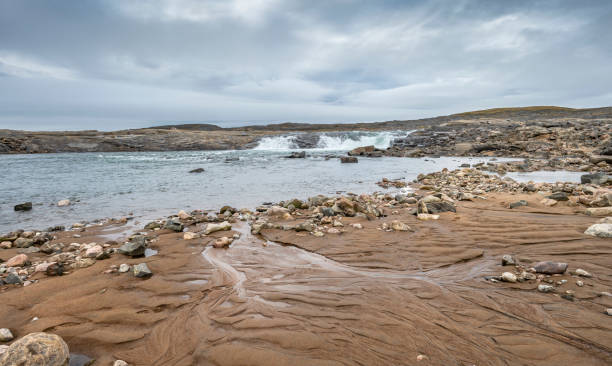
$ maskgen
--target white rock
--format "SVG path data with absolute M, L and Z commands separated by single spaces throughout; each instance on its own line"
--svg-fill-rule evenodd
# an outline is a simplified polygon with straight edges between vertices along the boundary
M 190 215 L 183 210 L 180 210 L 177 215 L 180 219 L 185 220 L 191 217 Z
M 124 263 L 120 265 L 118 271 L 121 273 L 125 273 L 129 271 L 130 269 L 130 265 Z
M 539 292 L 548 293 L 548 292 L 552 292 L 554 291 L 554 287 L 550 285 L 540 284 L 537 289 L 538 289 Z
M 340 234 L 341 232 L 341 231 L 335 228 L 329 228 L 327 231 L 327 233 L 332 234 Z
M 588 272 L 580 268 L 579 268 L 574 271 L 575 274 L 583 277 L 587 277 L 589 278 L 593 276 Z
M 122 360 L 116 360 L 113 365 L 114 366 L 128 366 L 128 363 Z
M 3 342 L 8 342 L 14 339 L 14 337 L 10 330 L 7 328 L 1 328 L 0 331 L 0 341 Z
M 584 233 L 588 235 L 604 238 L 612 238 L 612 223 L 599 223 L 597 224 L 591 225 Z
M 391 228 L 395 231 L 403 231 L 403 232 L 413 230 L 408 225 L 397 220 L 395 220 L 391 222 Z
M 217 231 L 230 230 L 232 227 L 230 223 L 226 221 L 223 222 L 219 224 L 209 223 L 206 227 L 205 231 L 203 232 L 207 235 Z
M 190 240 L 198 238 L 200 236 L 196 233 L 192 232 L 185 232 L 183 236 L 183 239 L 186 240 Z
M 514 274 L 510 272 L 504 272 L 503 274 L 502 272 L 501 279 L 505 282 L 509 282 L 513 283 L 517 282 L 517 276 Z
M 351 226 L 352 227 L 356 229 L 363 229 L 363 226 L 359 223 L 355 223 L 351 224 Z
M 421 213 L 417 215 L 417 219 L 424 221 L 433 220 L 438 220 L 440 217 L 440 215 L 434 214 L 427 214 Z
M 608 310 L 607 308 L 605 312 L 608 316 L 612 316 L 612 308 L 608 308 Z
M 98 245 L 95 245 L 86 250 L 85 256 L 89 258 L 94 258 L 99 255 L 103 252 L 103 250 L 102 246 Z
M 557 200 L 551 199 L 546 198 L 542 200 L 541 199 L 540 203 L 545 206 L 550 207 L 551 207 L 557 204 L 558 202 Z
M 69 206 L 71 202 L 69 201 L 71 200 L 65 199 L 63 200 L 61 200 L 57 202 L 57 206 L 61 207 L 68 206 Z

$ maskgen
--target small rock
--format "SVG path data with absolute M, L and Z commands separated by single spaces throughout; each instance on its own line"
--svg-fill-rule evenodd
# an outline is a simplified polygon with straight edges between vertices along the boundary
M 128 256 L 135 257 L 144 255 L 146 247 L 146 237 L 139 235 L 137 235 L 130 240 L 130 242 L 124 244 L 116 250 L 120 253 Z
M 612 214 L 612 207 L 600 207 L 596 208 L 589 208 L 585 210 L 586 215 L 593 216 L 611 216 Z
M 98 245 L 94 245 L 94 246 L 86 250 L 85 256 L 89 258 L 95 258 L 104 252 L 102 246 Z
M 558 201 L 553 199 L 547 198 L 544 199 L 539 202 L 546 207 L 551 207 L 557 204 L 558 202 Z
M 148 267 L 146 263 L 142 263 L 135 265 L 133 268 L 133 273 L 135 277 L 140 278 L 147 278 L 152 276 L 153 274 L 149 268 Z
M 47 276 L 59 276 L 63 275 L 64 271 L 64 267 L 63 264 L 59 263 L 50 263 L 45 272 Z
M 12 246 L 12 242 L 10 241 L 4 241 L 0 243 L 0 248 L 3 249 L 10 249 Z
M 612 308 L 608 308 L 604 313 L 609 316 L 612 316 Z
M 418 215 L 417 213 L 417 219 L 424 221 L 433 220 L 438 220 L 440 217 L 440 215 L 423 213 L 419 213 Z
M 24 203 L 15 205 L 14 207 L 14 211 L 28 211 L 32 209 L 32 202 L 26 202 Z
M 11 344 L 7 350 L 0 356 L 0 365 L 41 366 L 63 366 L 68 365 L 70 354 L 67 344 L 58 336 L 54 334 L 42 333 L 31 333 Z
M 352 226 L 351 227 L 355 228 L 356 229 L 363 229 L 363 228 L 362 224 L 358 223 L 354 223 L 350 225 Z
M 233 241 L 233 239 L 228 237 L 222 237 L 214 241 L 213 247 L 214 246 L 216 248 L 222 248 L 230 245 Z
M 129 366 L 128 363 L 122 360 L 116 360 L 113 365 L 114 366 Z
M 552 292 L 554 292 L 554 287 L 550 285 L 540 284 L 537 289 L 538 289 L 539 292 L 547 293 Z
M 186 220 L 191 218 L 191 216 L 183 210 L 180 210 L 177 215 L 181 220 Z
M 515 259 L 512 255 L 509 255 L 507 254 L 502 256 L 502 261 L 501 259 L 502 266 L 510 265 L 514 265 L 516 264 Z
M 522 206 L 526 206 L 528 205 L 526 201 L 525 200 L 521 200 L 519 201 L 513 202 L 509 204 L 509 208 L 512 209 L 517 208 Z
M 183 239 L 186 240 L 190 240 L 198 238 L 200 236 L 196 233 L 192 232 L 185 232 L 183 236 Z
M 412 229 L 408 225 L 397 220 L 395 220 L 391 222 L 391 228 L 395 231 L 400 231 L 404 232 L 408 231 L 412 231 Z
M 358 163 L 358 158 L 356 157 L 349 156 L 347 157 L 341 157 L 340 159 L 341 163 Z
M 8 342 L 14 339 L 14 337 L 10 330 L 7 328 L 1 328 L 0 331 L 0 342 Z
M 219 224 L 209 223 L 204 231 L 205 234 L 207 235 L 214 232 L 219 231 L 227 230 L 231 230 L 232 227 L 230 223 L 226 221 L 223 222 Z
M 66 199 L 62 200 L 61 200 L 57 202 L 57 206 L 59 207 L 63 207 L 68 206 L 71 204 L 70 200 Z
M 517 282 L 517 276 L 514 274 L 510 272 L 503 272 L 501 276 L 502 281 L 507 282 L 513 283 Z
M 16 274 L 11 272 L 12 273 L 9 273 L 7 277 L 4 278 L 4 282 L 7 284 L 22 284 L 22 281 L 20 277 Z
M 578 280 L 577 282 L 576 280 L 576 284 L 578 287 L 582 287 L 584 286 L 584 282 L 580 280 Z
M 190 170 L 189 173 L 201 173 L 205 171 L 203 168 L 195 168 L 197 169 Z
M 182 232 L 184 228 L 184 225 L 177 219 L 170 219 L 172 220 L 167 220 L 164 226 L 165 229 L 168 229 L 177 232 Z
M 580 268 L 576 269 L 573 273 L 579 276 L 585 277 L 589 278 L 592 277 L 592 274 Z
M 550 195 L 546 198 L 551 199 L 557 201 L 569 201 L 568 194 L 564 192 L 555 192 Z
M 545 262 L 541 262 L 537 263 L 534 267 L 537 273 L 550 274 L 561 274 L 565 272 L 568 266 L 568 263 L 554 262 L 547 261 Z
M 120 265 L 118 271 L 121 273 L 125 273 L 129 271 L 130 269 L 130 265 L 124 263 Z
M 21 267 L 26 265 L 29 263 L 29 259 L 27 255 L 25 254 L 19 254 L 11 258 L 6 262 L 6 266 L 9 267 Z

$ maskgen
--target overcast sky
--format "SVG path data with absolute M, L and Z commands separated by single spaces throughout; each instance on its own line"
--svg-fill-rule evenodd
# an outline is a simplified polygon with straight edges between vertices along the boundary
M 420 118 L 493 107 L 539 105 L 591 107 L 612 105 L 612 1 L 449 1 L 384 1 L 328 0 L 292 1 L 270 0 L 86 0 L 60 1 L 0 0 L 0 128 L 31 129 L 114 129 L 183 122 L 205 122 L 228 126 L 289 121 L 302 122 L 349 122 Z

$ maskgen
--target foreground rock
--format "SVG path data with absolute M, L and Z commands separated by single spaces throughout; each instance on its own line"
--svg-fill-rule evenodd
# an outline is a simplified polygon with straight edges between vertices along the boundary
M 0 331 L 0 342 L 8 342 L 14 339 L 14 337 L 11 331 L 7 328 L 1 328 Z
M 133 268 L 133 273 L 135 277 L 140 278 L 148 278 L 152 276 L 153 274 L 151 270 L 148 267 L 146 263 L 142 263 L 135 265 Z
M 612 238 L 612 224 L 608 223 L 602 223 L 600 224 L 595 224 L 589 227 L 585 232 L 585 234 L 604 238 Z
M 548 275 L 555 274 L 563 274 L 567 269 L 568 265 L 567 263 L 555 262 L 545 261 L 547 262 L 540 262 L 535 265 L 534 268 L 537 273 L 550 274 Z
M 68 347 L 61 337 L 53 334 L 45 333 L 31 333 L 10 345 L 8 349 L 0 357 L 0 365 L 29 366 L 64 366 L 68 365 L 70 355 Z
M 133 257 L 143 256 L 145 252 L 146 246 L 146 238 L 140 235 L 131 239 L 131 241 L 122 245 L 117 251 L 122 254 Z

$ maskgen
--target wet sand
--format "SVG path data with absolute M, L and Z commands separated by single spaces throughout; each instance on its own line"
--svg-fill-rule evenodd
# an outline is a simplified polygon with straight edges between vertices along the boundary
M 457 213 L 443 213 L 438 221 L 419 221 L 405 209 L 387 209 L 387 217 L 371 221 L 361 218 L 343 218 L 345 233 L 318 237 L 305 233 L 264 228 L 259 236 L 251 235 L 248 223 L 234 222 L 234 231 L 242 235 L 227 250 L 209 247 L 215 237 L 228 236 L 227 231 L 188 241 L 181 234 L 165 230 L 157 231 L 158 239 L 149 246 L 159 252 L 151 257 L 130 259 L 119 254 L 59 278 L 40 275 L 40 282 L 21 288 L 4 287 L 0 295 L 2 327 L 11 328 L 17 338 L 36 331 L 54 332 L 65 339 L 72 351 L 97 358 L 96 365 L 109 365 L 118 358 L 135 365 L 550 365 L 608 365 L 612 363 L 612 318 L 603 312 L 612 306 L 612 297 L 601 293 L 612 292 L 612 246 L 610 240 L 587 236 L 582 232 L 596 220 L 563 203 L 551 208 L 540 205 L 538 195 L 509 195 L 498 193 L 485 200 L 458 203 Z M 551 279 L 569 281 L 555 293 L 538 293 L 536 281 L 517 283 L 493 283 L 483 278 L 510 270 L 500 264 L 502 254 L 513 254 L 526 266 L 545 259 L 570 263 L 568 273 Z M 111 265 L 146 262 L 155 275 L 143 281 L 127 273 L 103 274 Z M 88 228 L 80 238 L 70 238 L 71 232 L 60 233 L 57 242 L 104 242 L 103 228 Z M 378 229 L 382 223 L 398 219 L 410 225 L 415 232 L 385 232 Z M 580 278 L 568 274 L 578 267 L 593 273 L 593 278 Z M 508 202 L 526 199 L 530 206 L 507 210 Z M 565 300 L 559 295 L 566 290 L 574 290 L 574 301 Z M 15 255 L 15 249 L 0 251 L 3 260 Z M 363 224 L 362 231 L 347 225 L 354 222 Z M 582 280 L 585 285 L 579 288 L 575 281 Z

